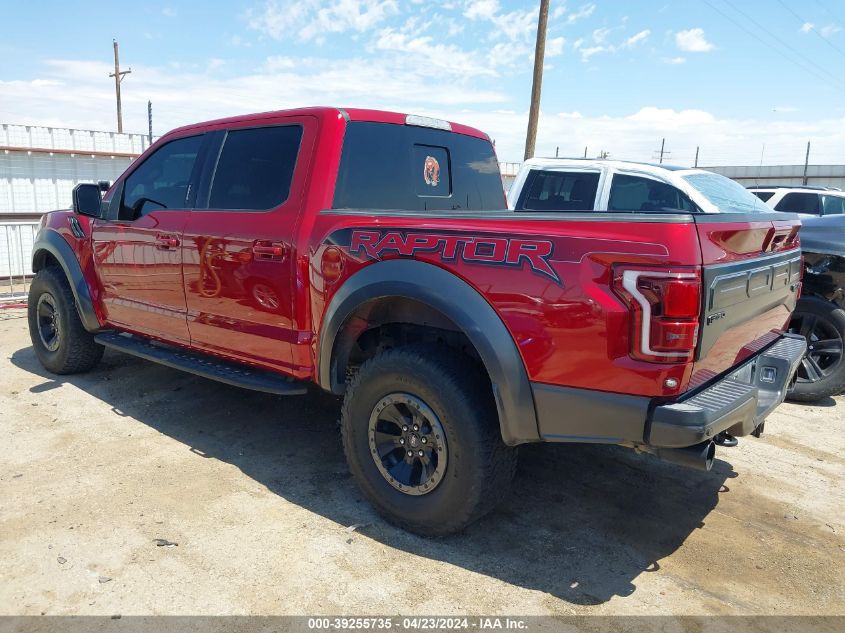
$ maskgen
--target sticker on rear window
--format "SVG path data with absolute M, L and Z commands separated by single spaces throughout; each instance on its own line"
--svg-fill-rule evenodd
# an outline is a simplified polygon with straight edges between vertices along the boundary
M 439 183 L 440 179 L 440 165 L 436 158 L 429 155 L 425 157 L 423 172 L 423 177 L 426 184 L 435 188 Z

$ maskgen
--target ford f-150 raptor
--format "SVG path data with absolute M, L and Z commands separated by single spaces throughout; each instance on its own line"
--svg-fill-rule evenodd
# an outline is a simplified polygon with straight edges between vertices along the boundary
M 782 400 L 805 349 L 804 338 L 783 333 L 800 288 L 799 222 L 793 217 L 761 211 L 718 176 L 694 171 L 672 179 L 615 165 L 564 172 L 552 166 L 526 164 L 520 203 L 508 210 L 494 148 L 487 134 L 463 125 L 418 116 L 359 109 L 309 108 L 228 118 L 181 128 L 157 140 L 103 195 L 98 184 L 76 185 L 72 209 L 45 214 L 34 247 L 28 323 L 35 352 L 48 371 L 76 373 L 94 368 L 107 347 L 243 387 L 284 395 L 304 394 L 309 383 L 343 397 L 342 440 L 351 471 L 367 498 L 388 520 L 415 532 L 434 536 L 459 530 L 500 501 L 515 471 L 517 445 L 531 442 L 586 442 L 619 445 L 706 470 L 712 463 L 715 439 L 761 432 L 764 419 Z

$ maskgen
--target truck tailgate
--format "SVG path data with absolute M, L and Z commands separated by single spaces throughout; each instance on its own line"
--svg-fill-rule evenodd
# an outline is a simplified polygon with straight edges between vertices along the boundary
M 777 213 L 771 218 L 758 214 L 729 214 L 697 215 L 695 220 L 701 246 L 703 290 L 701 325 L 697 354 L 689 387 L 694 388 L 738 364 L 776 339 L 787 323 L 800 291 L 801 255 L 798 240 L 800 220 Z

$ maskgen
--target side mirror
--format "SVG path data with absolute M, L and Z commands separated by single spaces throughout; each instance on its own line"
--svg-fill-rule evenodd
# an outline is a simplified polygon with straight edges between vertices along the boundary
M 87 183 L 80 183 L 74 187 L 72 194 L 73 206 L 73 211 L 78 214 L 98 218 L 101 216 L 101 193 L 99 184 Z

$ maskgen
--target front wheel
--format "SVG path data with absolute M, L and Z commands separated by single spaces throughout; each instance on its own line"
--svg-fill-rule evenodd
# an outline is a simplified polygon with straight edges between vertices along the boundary
M 845 349 L 845 311 L 832 302 L 816 297 L 802 297 L 798 302 L 789 326 L 789 332 L 801 334 L 807 339 L 808 349 L 798 369 L 795 383 L 787 395 L 788 399 L 796 401 L 812 401 L 842 393 L 845 388 L 845 359 L 842 354 Z
M 412 345 L 380 353 L 363 364 L 347 388 L 342 415 L 342 430 L 345 453 L 352 473 L 364 494 L 381 515 L 400 527 L 425 536 L 439 536 L 459 531 L 492 509 L 506 494 L 516 468 L 516 450 L 503 444 L 489 382 L 473 360 L 446 348 Z
M 96 343 L 92 334 L 85 330 L 77 311 L 72 291 L 62 271 L 55 267 L 48 267 L 38 272 L 31 284 L 28 299 L 28 321 L 32 345 L 39 360 L 46 369 L 57 374 L 70 374 L 88 371 L 100 361 L 104 352 L 104 347 Z

